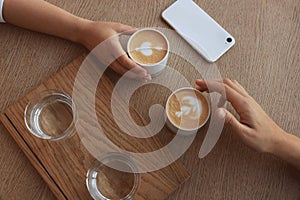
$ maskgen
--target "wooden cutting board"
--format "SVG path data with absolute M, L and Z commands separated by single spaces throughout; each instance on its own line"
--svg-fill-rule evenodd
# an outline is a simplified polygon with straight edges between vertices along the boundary
M 1 115 L 1 120 L 14 139 L 43 178 L 58 199 L 68 199 L 72 200 L 79 199 L 91 199 L 85 183 L 86 175 L 87 171 L 95 159 L 87 150 L 81 142 L 80 137 L 76 134 L 71 137 L 64 140 L 56 141 L 47 141 L 34 137 L 27 129 L 23 119 L 25 106 L 30 98 L 41 91 L 47 89 L 60 89 L 71 95 L 77 72 L 86 55 L 82 55 L 73 61 L 26 96 L 8 108 Z M 183 182 L 189 178 L 189 174 L 180 161 L 176 161 L 170 165 L 160 170 L 148 173 L 141 174 L 141 184 L 135 197 L 138 200 L 148 199 L 155 200 L 165 199 L 179 187 Z M 157 149 L 165 145 L 156 136 L 143 140 L 143 145 L 135 145 L 135 143 L 142 141 L 128 140 L 124 137 L 120 141 L 126 140 L 126 143 L 123 147 L 137 152 L 146 150 L 149 151 Z M 113 79 L 105 75 L 101 79 L 101 94 L 96 94 L 110 96 L 114 86 Z M 115 125 L 111 120 L 107 120 L 112 116 L 109 109 L 104 113 L 98 114 L 99 120 L 106 122 L 106 129 L 109 135 L 113 137 L 114 131 L 110 131 Z M 103 108 L 109 108 L 110 104 L 109 98 L 101 98 L 102 100 L 96 100 L 96 105 Z M 137 123 L 144 124 L 146 123 L 136 111 L 132 107 L 131 114 Z M 168 130 L 164 128 L 162 131 L 168 134 Z M 123 143 L 117 140 L 113 142 Z

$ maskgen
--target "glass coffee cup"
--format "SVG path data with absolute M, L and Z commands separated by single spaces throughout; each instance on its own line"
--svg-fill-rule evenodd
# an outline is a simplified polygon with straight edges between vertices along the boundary
M 37 94 L 30 99 L 25 109 L 24 114 L 24 119 L 26 126 L 30 132 L 34 136 L 42 139 L 55 141 L 60 140 L 73 135 L 75 131 L 76 113 L 75 107 L 72 98 L 66 93 L 60 90 L 56 89 L 48 89 L 50 90 L 45 90 Z
M 134 199 L 134 197 L 139 187 L 141 178 L 139 173 L 137 173 L 137 168 L 134 162 L 130 158 L 129 156 L 119 153 L 108 153 L 95 161 L 88 171 L 86 177 L 86 185 L 90 194 L 94 200 L 130 200 Z

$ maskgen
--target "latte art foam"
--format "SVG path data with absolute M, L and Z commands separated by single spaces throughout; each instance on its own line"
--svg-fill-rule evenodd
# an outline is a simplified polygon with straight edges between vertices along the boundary
M 167 53 L 167 49 L 168 47 L 167 43 L 165 39 L 162 35 L 155 31 L 151 30 L 143 30 L 145 31 L 138 32 L 133 38 L 130 43 L 129 48 L 130 54 L 133 59 L 137 62 L 143 64 L 154 64 L 159 62 L 164 59 Z
M 153 54 L 153 49 L 156 50 L 163 50 L 163 48 L 159 46 L 155 47 L 152 47 L 152 46 L 151 42 L 143 42 L 141 46 L 135 49 L 136 52 L 140 52 L 145 56 L 152 56 Z
M 202 104 L 200 100 L 194 97 L 190 96 L 186 96 L 182 98 L 182 102 L 185 103 L 181 106 L 181 110 L 177 112 L 175 112 L 176 116 L 179 118 L 184 115 L 184 116 L 188 116 L 192 119 L 197 119 L 200 117 L 202 110 Z
M 209 105 L 205 97 L 201 93 L 197 92 L 192 89 L 183 89 L 171 95 L 167 104 L 167 113 L 169 118 L 172 123 L 181 128 L 190 130 L 191 129 L 196 129 L 204 123 L 205 123 L 209 115 Z

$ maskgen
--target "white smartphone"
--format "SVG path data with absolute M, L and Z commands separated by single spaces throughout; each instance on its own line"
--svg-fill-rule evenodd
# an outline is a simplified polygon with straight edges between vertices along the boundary
M 209 62 L 214 62 L 217 60 L 227 51 L 235 44 L 235 39 L 223 28 L 194 2 L 191 0 L 178 0 L 169 7 L 162 13 L 162 17 L 168 24 L 174 28 L 176 32 L 180 35 L 199 53 Z

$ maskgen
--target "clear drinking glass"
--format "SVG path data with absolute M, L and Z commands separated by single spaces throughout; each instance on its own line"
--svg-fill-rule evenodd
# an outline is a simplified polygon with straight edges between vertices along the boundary
M 62 91 L 55 89 L 50 89 L 41 92 L 30 99 L 25 109 L 24 116 L 24 120 L 27 127 L 32 134 L 37 137 L 43 139 L 56 141 L 67 137 L 72 135 L 75 131 L 75 126 L 76 116 L 75 107 L 73 103 L 72 98 L 66 93 Z
M 130 158 L 130 157 L 120 153 L 109 153 L 102 157 L 97 160 L 90 168 L 87 173 L 86 180 L 86 184 L 89 191 L 94 200 L 132 200 L 138 189 L 140 184 L 140 174 L 136 173 L 137 169 L 135 164 Z M 116 170 L 118 169 L 122 169 L 122 171 Z M 112 168 L 108 166 L 114 167 Z

